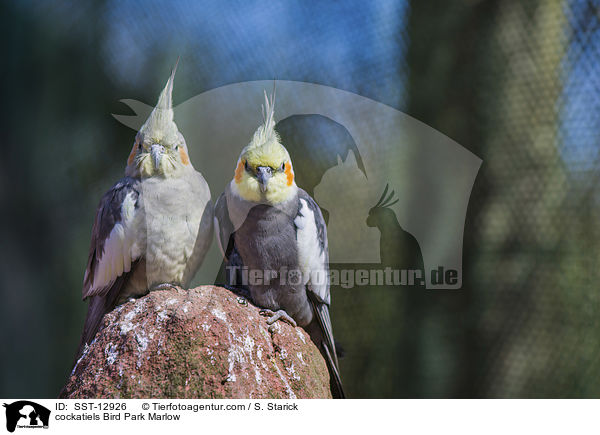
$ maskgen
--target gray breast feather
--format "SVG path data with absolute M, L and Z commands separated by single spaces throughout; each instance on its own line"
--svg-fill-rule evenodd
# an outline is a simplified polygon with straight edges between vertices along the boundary
M 102 198 L 98 207 L 93 227 L 87 268 L 84 276 L 83 293 L 83 299 L 92 296 L 106 294 L 118 277 L 131 270 L 131 265 L 141 257 L 141 250 L 136 235 L 137 231 L 134 227 L 139 220 L 138 215 L 141 211 L 140 203 L 141 199 L 140 181 L 130 177 L 125 177 L 117 182 Z

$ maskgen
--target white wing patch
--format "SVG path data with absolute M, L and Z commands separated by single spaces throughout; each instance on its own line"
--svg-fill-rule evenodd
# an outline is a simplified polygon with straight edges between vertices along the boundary
M 98 254 L 98 263 L 94 273 L 94 280 L 87 296 L 92 296 L 102 292 L 107 287 L 111 285 L 119 276 L 130 271 L 132 263 L 138 259 L 141 255 L 141 250 L 138 242 L 135 236 L 137 232 L 134 227 L 136 219 L 136 213 L 134 193 L 130 192 L 126 196 L 121 206 L 121 221 L 116 223 L 104 243 L 103 252 Z
M 299 266 L 303 274 L 305 284 L 326 303 L 330 303 L 328 288 L 328 281 L 329 277 L 325 263 L 325 253 L 321 250 L 314 213 L 309 207 L 305 199 L 300 199 L 300 208 L 299 213 L 294 222 L 297 228 L 297 241 Z

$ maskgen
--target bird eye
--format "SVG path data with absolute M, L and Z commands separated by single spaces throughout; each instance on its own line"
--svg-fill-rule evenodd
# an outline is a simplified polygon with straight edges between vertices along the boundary
M 245 170 L 249 172 L 250 172 L 250 167 L 247 161 L 244 162 Z
M 285 162 L 283 162 L 280 168 L 279 167 L 280 171 L 284 171 L 285 169 Z

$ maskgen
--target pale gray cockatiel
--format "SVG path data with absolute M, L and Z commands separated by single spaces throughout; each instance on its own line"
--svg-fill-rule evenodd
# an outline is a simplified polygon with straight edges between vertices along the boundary
M 173 120 L 172 95 L 175 67 L 152 112 L 137 134 L 125 171 L 125 177 L 118 181 L 101 199 L 93 225 L 89 257 L 83 285 L 83 299 L 90 300 L 78 354 L 92 341 L 98 330 L 104 314 L 131 298 L 139 297 L 153 290 L 168 288 L 173 285 L 187 287 L 200 266 L 212 240 L 213 222 L 213 209 L 208 185 L 203 177 L 191 164 L 186 143 Z
M 215 204 L 215 227 L 227 268 L 228 285 L 247 288 L 254 303 L 263 308 L 270 324 L 280 319 L 306 329 L 326 360 L 330 375 L 333 397 L 344 397 L 329 312 L 330 294 L 328 275 L 328 247 L 326 226 L 320 209 L 313 199 L 295 183 L 292 163 L 288 152 L 282 144 L 274 128 L 274 100 L 269 101 L 265 92 L 264 122 L 255 133 L 250 143 L 242 151 L 238 160 L 233 179 Z M 247 268 L 249 277 L 256 270 L 264 278 L 263 282 L 242 282 L 244 274 L 241 268 Z M 275 271 L 277 275 L 267 277 L 265 271 Z

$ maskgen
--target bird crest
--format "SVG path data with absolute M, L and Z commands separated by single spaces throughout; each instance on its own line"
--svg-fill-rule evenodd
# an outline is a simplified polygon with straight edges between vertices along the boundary
M 372 207 L 375 208 L 383 208 L 390 207 L 395 204 L 400 200 L 397 198 L 394 199 L 395 191 L 391 190 L 393 191 L 386 197 L 389 188 L 389 184 L 390 183 L 386 184 L 385 188 L 380 198 L 377 203 Z
M 274 107 L 275 99 L 275 86 L 270 98 L 264 90 L 264 104 L 261 106 L 263 118 L 263 124 L 258 127 L 253 136 L 248 148 L 255 148 L 270 142 L 279 142 L 279 137 L 275 129 Z
M 178 142 L 178 129 L 173 119 L 174 115 L 172 100 L 172 95 L 174 79 L 179 59 L 174 67 L 166 84 L 159 97 L 158 102 L 145 122 L 140 129 L 139 132 L 144 138 L 148 138 L 157 143 L 164 145 L 172 145 Z

